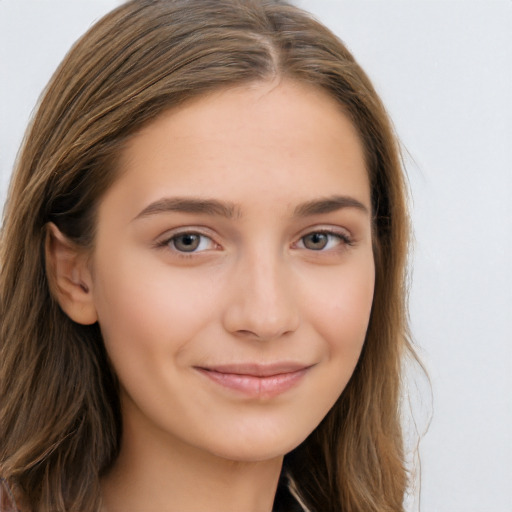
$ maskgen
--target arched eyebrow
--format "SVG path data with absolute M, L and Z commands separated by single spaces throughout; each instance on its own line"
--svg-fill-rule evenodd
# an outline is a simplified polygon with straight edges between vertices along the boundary
M 370 214 L 368 207 L 358 200 L 349 196 L 340 196 L 336 195 L 325 198 L 309 201 L 301 204 L 296 207 L 294 213 L 294 217 L 306 217 L 310 216 L 331 213 L 346 208 L 354 208 L 368 215 Z

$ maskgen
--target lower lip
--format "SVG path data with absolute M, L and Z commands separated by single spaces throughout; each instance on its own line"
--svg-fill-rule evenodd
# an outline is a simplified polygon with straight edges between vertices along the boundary
M 261 377 L 250 375 L 223 373 L 212 370 L 197 368 L 198 371 L 214 382 L 222 386 L 242 393 L 248 396 L 270 398 L 283 393 L 296 386 L 306 373 L 307 368 L 292 372 Z

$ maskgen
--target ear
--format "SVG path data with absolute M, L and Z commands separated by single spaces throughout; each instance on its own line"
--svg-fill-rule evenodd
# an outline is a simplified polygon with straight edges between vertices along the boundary
M 46 261 L 46 270 L 51 291 L 59 303 L 63 311 L 75 322 L 86 325 L 92 324 L 97 321 L 97 315 L 92 293 L 92 280 L 87 258 L 85 251 L 72 242 L 52 223 L 47 223 L 46 228 L 45 253 Z

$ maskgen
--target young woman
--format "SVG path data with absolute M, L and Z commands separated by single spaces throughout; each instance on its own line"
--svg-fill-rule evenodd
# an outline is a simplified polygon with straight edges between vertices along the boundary
M 399 414 L 401 364 L 412 351 L 407 339 L 404 281 L 408 227 L 403 177 L 395 138 L 383 107 L 370 82 L 343 44 L 328 30 L 299 9 L 277 0 L 132 0 L 103 18 L 76 44 L 52 78 L 28 132 L 13 176 L 1 237 L 0 471 L 3 509 L 44 512 L 336 510 L 374 512 L 401 511 L 407 483 Z

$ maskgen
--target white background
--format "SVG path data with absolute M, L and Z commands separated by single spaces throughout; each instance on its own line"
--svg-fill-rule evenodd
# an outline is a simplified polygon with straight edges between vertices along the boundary
M 437 1 L 415 0 L 387 1 L 303 0 L 298 3 L 317 15 L 341 37 L 367 71 L 388 108 L 406 152 L 406 161 L 413 199 L 411 204 L 415 233 L 411 295 L 411 318 L 414 337 L 429 371 L 434 391 L 434 414 L 431 426 L 421 445 L 422 473 L 421 512 L 512 512 L 512 96 L 512 0 L 463 1 Z M 71 44 L 96 19 L 121 2 L 113 0 L 0 0 L 0 205 L 4 200 L 12 163 L 32 109 L 43 87 Z

